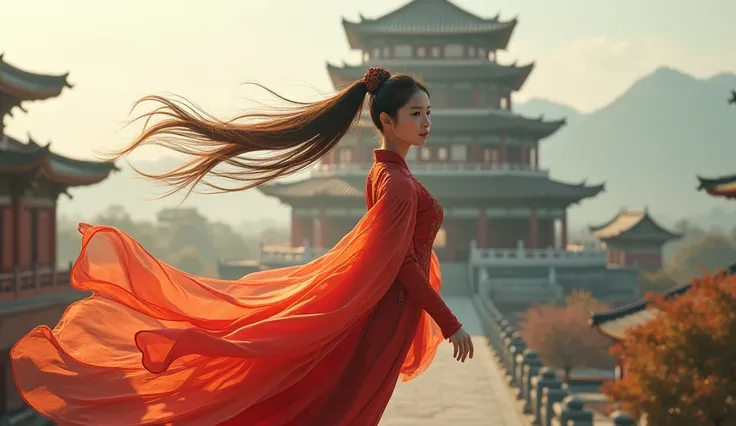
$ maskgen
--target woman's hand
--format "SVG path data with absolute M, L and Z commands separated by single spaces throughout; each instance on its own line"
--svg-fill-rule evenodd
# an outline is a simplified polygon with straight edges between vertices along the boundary
M 454 348 L 454 353 L 453 357 L 460 362 L 464 362 L 466 358 L 473 358 L 474 349 L 471 337 L 462 327 L 457 332 L 448 339 L 453 344 Z

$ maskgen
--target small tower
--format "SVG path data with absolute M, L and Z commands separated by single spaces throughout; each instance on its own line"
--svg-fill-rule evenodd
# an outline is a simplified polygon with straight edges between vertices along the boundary
M 662 248 L 665 243 L 681 237 L 681 235 L 668 230 L 656 222 L 650 215 L 647 208 L 642 211 L 631 211 L 623 209 L 615 218 L 602 225 L 589 227 L 592 234 L 604 244 L 607 254 L 607 261 L 610 266 L 623 267 L 637 267 L 646 271 L 653 272 L 661 269 L 663 263 L 662 256 Z

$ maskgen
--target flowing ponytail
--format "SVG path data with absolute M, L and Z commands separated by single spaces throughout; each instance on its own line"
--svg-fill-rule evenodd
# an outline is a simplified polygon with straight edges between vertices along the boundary
M 142 145 L 159 145 L 192 157 L 178 168 L 160 174 L 146 173 L 134 168 L 140 174 L 173 187 L 169 194 L 186 188 L 188 195 L 200 184 L 220 192 L 230 192 L 249 189 L 281 177 L 298 172 L 312 165 L 332 149 L 347 132 L 361 112 L 367 93 L 374 94 L 390 76 L 386 68 L 371 68 L 365 77 L 331 97 L 314 103 L 301 103 L 287 99 L 260 85 L 256 84 L 294 107 L 284 112 L 246 114 L 229 121 L 224 121 L 208 115 L 181 100 L 174 101 L 160 96 L 148 96 L 139 100 L 134 107 L 145 102 L 155 102 L 160 106 L 132 121 L 145 120 L 144 130 L 130 145 L 112 155 L 112 160 L 120 159 Z M 225 187 L 205 179 L 209 175 L 242 183 L 235 187 Z M 245 155 L 265 151 L 272 153 L 267 157 L 247 158 Z M 235 166 L 225 170 L 214 170 L 219 165 Z M 149 124 L 155 118 L 165 118 L 156 124 Z M 262 119 L 254 122 L 241 122 L 249 119 Z

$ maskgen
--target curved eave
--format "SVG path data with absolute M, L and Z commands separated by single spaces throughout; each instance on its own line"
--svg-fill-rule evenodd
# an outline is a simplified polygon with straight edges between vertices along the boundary
M 460 65 L 449 67 L 444 67 L 435 65 L 430 66 L 430 70 L 423 69 L 422 63 L 418 61 L 412 64 L 414 70 L 402 65 L 398 71 L 415 74 L 427 81 L 441 80 L 448 81 L 448 73 L 455 80 L 481 79 L 485 81 L 492 81 L 500 83 L 507 88 L 516 91 L 520 90 L 527 80 L 534 68 L 534 63 L 527 64 L 522 66 L 493 64 L 489 62 L 490 66 L 481 70 L 473 70 L 469 72 Z M 369 65 L 365 64 L 354 66 L 343 64 L 342 66 L 334 65 L 328 62 L 326 67 L 334 87 L 341 88 L 346 86 L 363 77 Z M 477 64 L 468 64 L 469 67 L 477 67 Z M 496 65 L 496 69 L 490 67 Z
M 594 226 L 588 226 L 589 231 L 593 234 L 594 237 L 606 241 L 616 240 L 620 238 L 625 239 L 631 238 L 637 240 L 636 229 L 642 223 L 646 222 L 650 223 L 658 234 L 657 236 L 647 235 L 646 240 L 656 240 L 664 242 L 682 238 L 683 234 L 670 231 L 661 225 L 652 217 L 648 211 L 645 211 L 643 216 L 636 222 L 627 228 L 621 230 L 615 234 L 607 234 L 604 232 L 608 227 L 613 225 L 626 211 L 622 209 L 613 219 L 602 225 Z M 634 234 L 629 234 L 631 232 Z
M 605 190 L 605 182 L 600 184 L 591 186 L 586 186 L 583 184 L 579 184 L 580 190 L 580 194 L 576 198 L 569 200 L 573 203 L 578 203 L 585 199 L 592 198 L 596 196 Z
M 538 119 L 537 121 L 528 128 L 529 133 L 535 137 L 541 139 L 547 138 L 556 132 L 568 122 L 564 119 L 553 121 L 542 121 L 542 119 Z
M 479 131 L 490 132 L 534 140 L 540 140 L 548 137 L 556 132 L 566 124 L 566 119 L 551 121 L 544 121 L 540 118 L 535 119 L 509 113 L 509 114 L 496 115 L 496 113 L 480 114 L 474 114 L 470 116 L 458 115 L 445 115 L 438 106 L 433 112 L 432 126 L 439 132 L 463 132 L 470 131 L 475 132 Z M 363 112 L 362 120 L 356 123 L 355 127 L 366 128 L 374 128 L 367 112 Z
M 378 20 L 364 20 L 360 22 L 351 22 L 343 17 L 342 24 L 351 49 L 361 49 L 365 51 L 373 47 L 369 40 L 376 39 L 384 40 L 394 37 L 413 37 L 422 36 L 445 37 L 464 37 L 488 40 L 489 44 L 488 48 L 506 50 L 511 37 L 518 22 L 517 18 L 501 23 L 497 28 L 474 30 L 414 30 L 410 29 L 402 30 L 392 30 L 371 28 Z
M 4 61 L 3 54 L 0 54 L 0 92 L 6 93 L 22 101 L 27 100 L 43 100 L 59 96 L 64 88 L 71 88 L 74 86 L 68 82 L 68 72 L 60 75 L 49 75 L 34 73 L 22 70 Z
M 598 313 L 594 313 L 589 321 L 590 326 L 596 328 L 604 334 L 616 340 L 621 340 L 624 336 L 626 331 L 633 327 L 644 323 L 649 319 L 651 319 L 656 312 L 653 308 L 650 308 L 651 301 L 645 298 L 637 302 L 632 303 L 610 311 Z M 684 294 L 692 288 L 692 284 L 690 283 L 669 291 L 664 294 L 665 301 Z M 736 273 L 736 262 L 726 269 L 727 275 L 732 275 Z
M 31 139 L 28 144 L 31 148 L 38 147 L 34 150 L 22 151 L 3 151 L 0 157 L 0 174 L 9 175 L 27 174 L 31 172 L 37 176 L 42 176 L 47 180 L 67 186 L 80 186 L 89 185 L 101 182 L 109 176 L 111 172 L 118 171 L 118 167 L 113 162 L 96 162 L 73 159 L 59 155 L 50 151 L 50 144 L 39 146 Z
M 726 198 L 736 198 L 736 175 L 727 176 L 718 178 L 705 178 L 697 176 L 699 183 L 697 190 L 703 190 L 710 195 L 714 196 L 718 196 Z
M 44 147 L 33 152 L 2 151 L 2 155 L 0 155 L 0 174 L 5 175 L 12 175 L 26 173 L 42 167 L 48 156 L 48 147 Z
M 93 171 L 81 169 L 75 169 L 66 165 L 62 165 L 52 159 L 48 159 L 43 165 L 41 171 L 44 178 L 50 181 L 71 187 L 76 186 L 86 186 L 96 184 L 101 182 L 108 178 L 111 173 L 119 170 L 116 166 L 112 165 L 111 167 L 101 168 Z M 94 165 L 103 164 L 104 163 L 98 163 Z

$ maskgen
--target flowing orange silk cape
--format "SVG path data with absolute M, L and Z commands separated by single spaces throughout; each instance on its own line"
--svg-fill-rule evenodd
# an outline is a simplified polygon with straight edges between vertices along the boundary
M 393 195 L 382 196 L 349 234 L 325 255 L 305 265 L 257 272 L 235 281 L 195 277 L 156 260 L 131 237 L 114 227 L 81 225 L 82 249 L 70 275 L 73 287 L 94 292 L 92 296 L 70 306 L 54 330 L 39 325 L 12 348 L 11 356 L 14 378 L 22 397 L 30 406 L 60 425 L 99 426 L 173 424 L 178 425 L 215 425 L 296 383 L 368 315 L 394 282 L 412 238 L 416 219 L 416 203 L 407 193 L 406 200 Z M 428 367 L 443 336 L 434 321 L 424 313 L 401 371 L 404 382 L 415 377 Z M 433 252 L 429 280 L 437 292 L 441 281 L 437 259 Z

